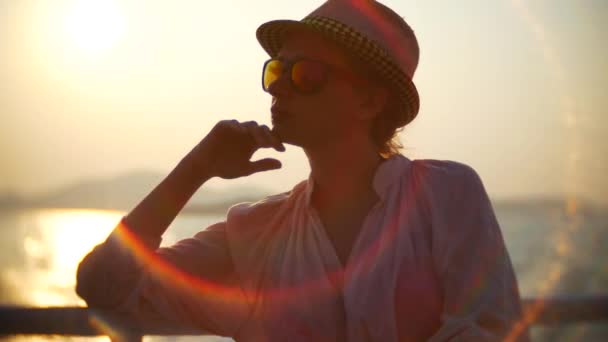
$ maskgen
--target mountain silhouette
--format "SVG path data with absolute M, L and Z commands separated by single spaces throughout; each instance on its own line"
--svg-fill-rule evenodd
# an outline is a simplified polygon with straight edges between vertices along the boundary
M 130 210 L 142 200 L 163 178 L 164 174 L 148 171 L 132 171 L 115 177 L 87 180 L 69 185 L 32 198 L 25 198 L 14 193 L 0 194 L 0 207 L 86 208 L 117 210 Z M 183 211 L 210 212 L 225 211 L 228 207 L 238 202 L 251 201 L 256 201 L 270 194 L 270 191 L 254 187 L 242 187 L 219 190 L 203 186 L 193 197 L 185 207 Z

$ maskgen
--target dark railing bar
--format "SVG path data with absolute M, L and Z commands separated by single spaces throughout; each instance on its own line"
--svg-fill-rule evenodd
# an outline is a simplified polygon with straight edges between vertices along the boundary
M 58 335 L 91 336 L 106 335 L 117 341 L 141 341 L 141 335 L 210 335 L 203 330 L 182 325 L 178 323 L 158 320 L 154 321 L 140 322 L 135 318 L 115 312 L 78 307 L 64 307 L 34 308 L 7 306 L 0 306 L 0 335 Z M 526 324 L 535 325 L 546 325 L 589 322 L 604 320 L 608 320 L 608 294 L 606 295 L 554 297 L 548 298 L 531 298 L 523 300 Z
M 206 331 L 182 325 L 176 322 L 162 321 L 161 320 L 140 322 L 134 317 L 112 311 L 92 309 L 84 307 L 53 307 L 41 308 L 0 306 L 0 335 L 14 335 L 18 334 L 37 335 L 62 335 L 83 336 L 116 335 L 122 339 L 144 335 L 208 335 Z
M 529 298 L 522 301 L 525 315 L 531 319 L 533 325 L 547 325 L 602 321 L 608 320 L 608 293 L 601 295 L 589 295 L 563 296 L 544 298 Z

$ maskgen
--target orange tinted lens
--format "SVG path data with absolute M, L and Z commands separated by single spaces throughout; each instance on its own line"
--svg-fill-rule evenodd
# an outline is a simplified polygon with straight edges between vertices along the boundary
M 283 63 L 279 60 L 271 60 L 266 63 L 263 74 L 263 86 L 266 91 L 270 85 L 279 78 L 282 73 L 283 67 Z
M 322 64 L 311 61 L 302 60 L 297 62 L 293 65 L 291 75 L 294 86 L 300 90 L 300 91 L 309 92 L 316 90 L 323 84 L 326 76 L 326 70 Z

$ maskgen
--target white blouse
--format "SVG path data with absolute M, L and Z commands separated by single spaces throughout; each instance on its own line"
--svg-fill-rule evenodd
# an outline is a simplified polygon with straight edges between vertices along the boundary
M 120 226 L 107 240 L 84 259 L 79 268 L 78 292 L 91 305 L 104 302 L 103 298 L 114 297 L 115 307 L 132 312 L 143 319 L 157 315 L 204 328 L 216 334 L 233 337 L 238 341 L 498 341 L 509 337 L 515 340 L 527 340 L 527 331 L 518 325 L 522 313 L 516 278 L 491 204 L 480 178 L 471 167 L 454 161 L 412 160 L 398 154 L 381 163 L 374 176 L 373 186 L 380 200 L 369 212 L 353 245 L 347 264 L 342 266 L 315 210 L 310 203 L 314 182 L 309 179 L 298 184 L 289 192 L 269 197 L 256 203 L 243 203 L 230 208 L 226 220 L 168 248 L 159 248 L 159 237 L 142 238 L 162 259 L 191 276 L 181 283 L 195 283 L 197 286 L 178 286 L 173 278 L 150 267 L 118 238 Z M 103 285 L 103 279 L 115 279 L 112 285 Z

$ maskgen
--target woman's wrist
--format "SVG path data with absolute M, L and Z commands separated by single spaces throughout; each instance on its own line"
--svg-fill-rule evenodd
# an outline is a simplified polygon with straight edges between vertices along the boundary
M 211 178 L 206 171 L 194 167 L 191 160 L 185 156 L 163 181 L 158 184 L 130 213 L 126 216 L 125 220 L 133 230 L 139 234 L 150 236 L 161 236 L 173 220 L 183 208 L 191 197 L 207 180 Z
M 191 154 L 188 154 L 179 162 L 176 168 L 175 172 L 181 174 L 179 178 L 184 180 L 190 183 L 195 185 L 197 188 L 213 177 L 212 173 L 206 162 L 201 162 L 193 157 Z

